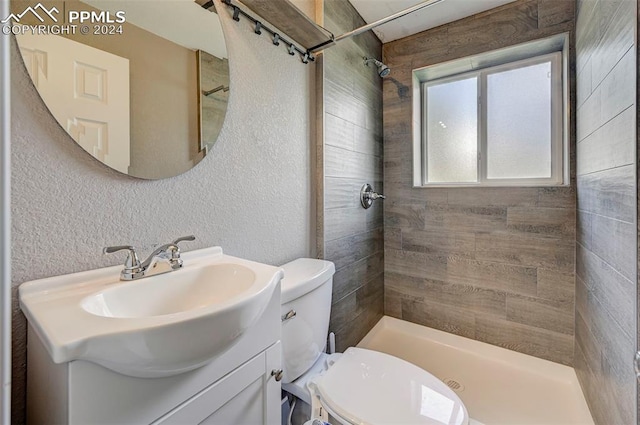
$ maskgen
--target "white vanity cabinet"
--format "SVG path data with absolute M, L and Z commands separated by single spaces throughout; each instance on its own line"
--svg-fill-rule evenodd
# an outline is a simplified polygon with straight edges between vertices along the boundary
M 27 395 L 27 421 L 29 425 L 56 424 L 98 425 L 103 424 L 174 424 L 265 425 L 280 424 L 281 409 L 280 404 L 281 385 L 271 373 L 281 369 L 280 328 L 280 286 L 279 283 L 261 319 L 243 334 L 234 345 L 207 365 L 189 372 L 162 378 L 139 378 L 123 375 L 87 361 L 76 361 L 60 364 L 54 363 L 33 329 L 29 328 Z
M 279 402 L 280 386 L 270 373 L 280 366 L 280 344 L 278 343 L 252 359 L 156 421 L 153 425 L 210 424 L 222 425 L 235 424 L 243 425 L 260 424 L 280 424 L 280 406 Z

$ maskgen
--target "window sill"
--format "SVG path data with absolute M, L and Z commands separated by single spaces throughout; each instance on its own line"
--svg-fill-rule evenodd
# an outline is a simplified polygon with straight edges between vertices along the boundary
M 537 183 L 533 184 L 439 184 L 417 185 L 413 185 L 412 188 L 417 189 L 440 189 L 463 188 L 479 188 L 477 189 L 486 188 L 537 188 L 570 187 L 570 184 L 562 183 L 542 184 Z

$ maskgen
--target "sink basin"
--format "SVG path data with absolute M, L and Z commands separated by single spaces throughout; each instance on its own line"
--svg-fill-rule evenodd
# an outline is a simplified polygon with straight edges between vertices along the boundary
M 170 274 L 164 274 L 124 284 L 90 295 L 82 300 L 81 305 L 84 310 L 98 316 L 118 318 L 136 318 L 169 315 L 208 307 L 214 305 L 222 306 L 231 303 L 239 297 L 243 297 L 253 284 L 256 276 L 250 268 L 236 264 L 214 264 L 180 270 Z
M 283 276 L 282 269 L 226 255 L 218 247 L 183 253 L 184 266 L 181 270 L 126 282 L 119 281 L 120 266 L 38 280 L 22 284 L 19 290 L 21 308 L 27 317 L 30 326 L 41 340 L 55 363 L 84 360 L 93 362 L 125 375 L 146 378 L 171 376 L 201 367 L 232 346 L 242 334 L 259 320 Z

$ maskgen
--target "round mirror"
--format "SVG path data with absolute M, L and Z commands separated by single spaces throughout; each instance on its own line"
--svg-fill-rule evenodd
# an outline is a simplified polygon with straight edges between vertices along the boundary
M 181 174 L 198 164 L 216 141 L 224 120 L 229 96 L 229 66 L 223 31 L 213 2 L 206 0 L 133 0 L 34 1 L 12 0 L 10 16 L 2 20 L 3 32 L 15 34 L 28 73 L 43 100 L 57 121 L 82 148 L 106 165 L 125 174 L 145 179 L 161 179 Z

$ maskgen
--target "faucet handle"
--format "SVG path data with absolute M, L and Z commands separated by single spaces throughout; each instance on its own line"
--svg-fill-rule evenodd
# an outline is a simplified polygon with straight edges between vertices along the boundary
M 169 244 L 169 250 L 171 253 L 171 258 L 174 259 L 179 259 L 180 257 L 180 250 L 178 246 L 178 243 L 184 241 L 192 241 L 196 239 L 195 236 L 191 235 L 189 236 L 180 237 L 176 239 Z
M 180 237 L 173 241 L 172 244 L 176 245 L 180 242 L 185 241 L 193 241 L 196 239 L 195 236 L 192 235 L 188 236 Z
M 127 258 L 125 262 L 125 270 L 129 270 L 138 269 L 140 266 L 140 262 L 138 256 L 134 247 L 132 246 L 123 245 L 121 246 L 117 246 L 107 247 L 103 248 L 103 254 L 109 254 L 117 252 L 124 250 L 128 250 L 128 254 Z
M 132 246 L 122 245 L 120 246 L 115 246 L 107 247 L 103 248 L 103 252 L 104 254 L 108 254 L 118 252 L 124 250 L 131 250 L 135 251 L 135 248 Z
M 191 236 L 186 236 L 178 238 L 171 243 L 168 249 L 170 253 L 170 262 L 171 266 L 174 270 L 178 269 L 182 267 L 183 263 L 182 259 L 180 257 L 180 249 L 177 243 L 184 241 L 192 241 L 196 239 L 194 235 L 189 235 Z

